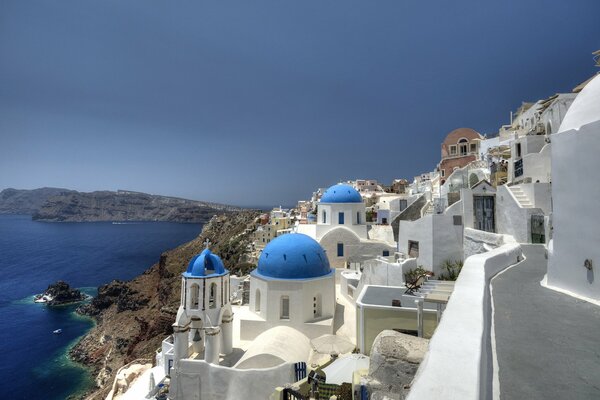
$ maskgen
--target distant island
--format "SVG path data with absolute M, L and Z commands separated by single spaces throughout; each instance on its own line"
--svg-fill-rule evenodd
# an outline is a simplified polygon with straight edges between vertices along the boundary
M 0 191 L 0 214 L 21 214 L 32 215 L 32 220 L 51 222 L 93 222 L 110 221 L 114 222 L 159 221 L 191 223 L 205 223 L 216 213 L 239 211 L 240 208 L 222 204 L 184 199 L 123 190 L 113 191 L 97 191 L 88 193 L 59 188 L 42 188 L 30 190 L 9 189 Z

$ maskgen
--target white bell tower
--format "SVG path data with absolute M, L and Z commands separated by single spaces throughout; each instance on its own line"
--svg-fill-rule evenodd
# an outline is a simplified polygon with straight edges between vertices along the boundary
M 182 275 L 181 301 L 176 321 L 173 325 L 174 335 L 174 367 L 176 368 L 180 360 L 185 358 L 202 359 L 211 363 L 218 364 L 220 354 L 229 354 L 232 350 L 232 335 L 233 315 L 230 302 L 230 276 L 221 259 L 207 248 L 211 244 L 207 240 L 205 249 L 191 260 L 186 271 Z

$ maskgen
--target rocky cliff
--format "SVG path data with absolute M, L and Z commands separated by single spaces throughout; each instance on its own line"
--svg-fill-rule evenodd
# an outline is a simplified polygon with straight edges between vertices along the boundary
M 71 358 L 92 367 L 98 387 L 92 398 L 104 398 L 109 390 L 118 369 L 125 364 L 135 359 L 142 358 L 153 359 L 156 351 L 165 337 L 172 333 L 171 325 L 174 322 L 180 299 L 181 274 L 185 269 L 190 259 L 202 250 L 206 239 L 211 241 L 211 250 L 222 258 L 226 267 L 234 274 L 240 266 L 246 265 L 245 259 L 254 221 L 259 214 L 254 211 L 241 211 L 213 217 L 205 226 L 199 237 L 175 249 L 162 253 L 159 262 L 130 282 L 114 281 L 99 288 L 98 295 L 90 304 L 80 307 L 79 311 L 96 319 L 97 324 L 70 352 Z
M 71 191 L 62 192 L 48 198 L 33 214 L 33 219 L 40 221 L 63 222 L 82 222 L 111 221 L 115 222 L 134 221 L 162 221 L 195 223 L 208 221 L 215 213 L 220 212 L 238 211 L 238 208 L 221 204 L 198 201 L 127 191 L 99 191 L 87 193 Z
M 22 190 L 9 188 L 0 191 L 0 214 L 18 214 L 31 215 L 37 211 L 49 198 L 58 195 L 71 192 L 71 190 L 59 188 L 42 188 L 30 190 Z

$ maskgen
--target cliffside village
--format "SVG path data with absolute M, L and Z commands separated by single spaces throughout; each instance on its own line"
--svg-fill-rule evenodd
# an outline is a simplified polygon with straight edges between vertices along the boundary
M 174 399 L 436 399 L 530 398 L 531 393 L 548 398 L 600 398 L 600 368 L 597 353 L 600 343 L 600 281 L 594 280 L 600 257 L 597 201 L 600 189 L 592 177 L 600 164 L 596 152 L 600 147 L 600 75 L 595 75 L 567 93 L 559 93 L 537 101 L 523 103 L 496 133 L 485 135 L 466 127 L 450 130 L 441 143 L 440 161 L 434 169 L 408 180 L 398 178 L 387 184 L 368 179 L 339 182 L 317 190 L 293 209 L 274 208 L 247 229 L 253 235 L 247 261 L 257 266 L 248 276 L 233 276 L 206 242 L 206 249 L 192 259 L 181 278 L 181 303 L 171 336 L 164 339 L 153 366 L 126 365 L 118 375 L 109 399 L 169 398 Z

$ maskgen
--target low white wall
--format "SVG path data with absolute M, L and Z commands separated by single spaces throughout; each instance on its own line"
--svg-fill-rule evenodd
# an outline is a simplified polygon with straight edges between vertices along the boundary
M 180 360 L 178 373 L 172 374 L 169 398 L 180 400 L 208 399 L 221 400 L 238 400 L 242 398 L 246 400 L 261 400 L 268 399 L 278 386 L 283 386 L 294 381 L 294 363 L 285 363 L 273 368 L 263 369 L 246 369 L 242 370 L 210 364 L 204 361 L 186 360 Z
M 539 153 L 530 153 L 523 156 L 523 175 L 515 179 L 520 181 L 530 177 L 531 182 L 549 182 L 551 175 L 551 155 L 550 144 L 545 145 Z
M 505 235 L 487 232 L 470 228 L 465 228 L 464 233 L 464 255 L 465 259 L 473 255 L 487 252 L 506 244 L 512 244 L 517 243 L 511 235 Z
M 453 292 L 440 323 L 429 344 L 429 349 L 413 381 L 407 400 L 452 399 L 471 400 L 492 398 L 492 383 L 493 377 L 491 339 L 491 300 L 489 282 L 497 273 L 520 261 L 522 257 L 521 249 L 518 244 L 507 244 L 489 252 L 472 256 L 467 259 L 457 281 Z

